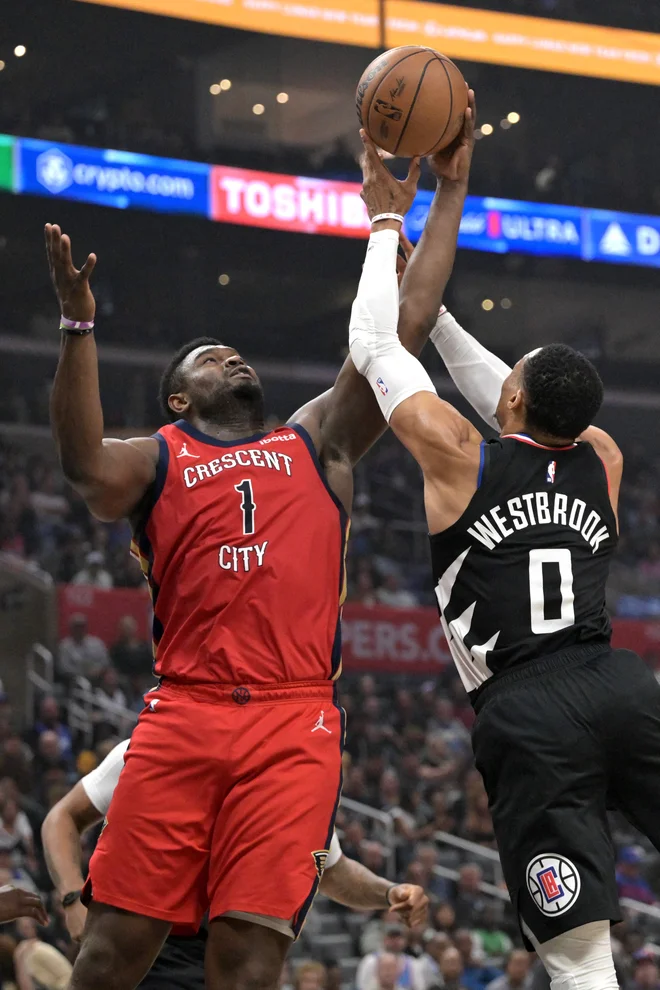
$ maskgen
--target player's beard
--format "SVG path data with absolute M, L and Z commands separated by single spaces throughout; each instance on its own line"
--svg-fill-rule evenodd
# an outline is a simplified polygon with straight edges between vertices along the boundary
M 264 425 L 264 396 L 261 384 L 257 381 L 245 379 L 235 383 L 224 382 L 206 396 L 198 398 L 196 404 L 196 411 L 202 420 L 220 427 L 244 426 L 255 432 Z

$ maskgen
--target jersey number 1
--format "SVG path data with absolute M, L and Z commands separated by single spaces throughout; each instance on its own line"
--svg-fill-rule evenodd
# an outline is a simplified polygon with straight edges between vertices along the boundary
M 234 486 L 236 491 L 243 496 L 241 504 L 241 508 L 243 516 L 243 535 L 253 535 L 255 532 L 255 513 L 256 507 L 251 480 L 247 479 Z
M 534 634 L 552 634 L 575 624 L 573 577 L 571 551 L 566 549 L 540 549 L 529 551 L 529 573 L 531 616 L 531 629 Z M 545 618 L 544 565 L 553 565 L 559 569 L 561 605 L 559 618 Z

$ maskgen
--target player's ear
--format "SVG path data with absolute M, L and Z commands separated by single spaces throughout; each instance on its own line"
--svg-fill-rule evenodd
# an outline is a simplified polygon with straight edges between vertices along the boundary
M 510 410 L 517 410 L 521 409 L 524 403 L 524 397 L 522 389 L 518 388 L 508 400 L 507 405 Z
M 185 393 L 176 393 L 168 397 L 168 404 L 171 410 L 178 415 L 181 416 L 187 411 L 190 405 L 189 399 Z

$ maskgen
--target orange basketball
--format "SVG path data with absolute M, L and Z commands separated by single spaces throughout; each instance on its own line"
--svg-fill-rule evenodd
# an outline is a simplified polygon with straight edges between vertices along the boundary
M 361 125 L 378 146 L 394 155 L 401 157 L 425 156 L 441 150 L 450 144 L 461 131 L 467 104 L 467 88 L 461 72 L 451 60 L 433 49 L 417 46 L 402 46 L 382 54 L 367 67 L 357 87 L 356 106 Z

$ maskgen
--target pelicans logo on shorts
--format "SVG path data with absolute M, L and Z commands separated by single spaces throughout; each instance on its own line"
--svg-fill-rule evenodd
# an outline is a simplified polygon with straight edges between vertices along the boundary
M 328 855 L 329 855 L 329 850 L 318 850 L 311 853 L 314 860 L 319 880 L 322 879 L 323 874 Z
M 575 902 L 580 894 L 581 882 L 578 871 L 574 864 L 565 857 L 553 854 L 542 854 L 534 858 L 527 867 L 526 880 L 529 892 L 540 911 L 547 916 L 558 916 L 567 911 Z

